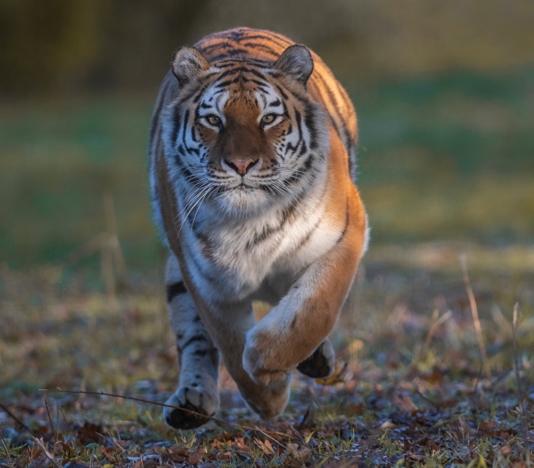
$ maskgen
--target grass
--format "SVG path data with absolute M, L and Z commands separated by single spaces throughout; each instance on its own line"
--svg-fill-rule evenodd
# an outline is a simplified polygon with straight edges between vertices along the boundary
M 296 375 L 290 405 L 279 421 L 260 423 L 245 407 L 225 369 L 221 369 L 222 407 L 216 418 L 227 422 L 211 422 L 196 431 L 171 431 L 162 424 L 160 407 L 111 397 L 54 392 L 55 388 L 110 392 L 162 403 L 174 391 L 177 375 L 173 338 L 167 323 L 162 285 L 145 276 L 112 298 L 96 290 L 82 273 L 64 275 L 53 269 L 26 274 L 4 268 L 0 273 L 2 284 L 1 306 L 4 327 L 0 330 L 0 419 L 1 425 L 0 463 L 4 466 L 46 465 L 46 455 L 37 438 L 61 467 L 70 461 L 92 466 L 198 466 L 212 462 L 219 466 L 359 466 L 453 466 L 519 466 L 534 447 L 534 418 L 533 356 L 534 316 L 532 251 L 494 250 L 495 256 L 507 266 L 501 271 L 488 262 L 489 248 L 474 248 L 467 251 L 467 263 L 480 318 L 482 337 L 492 373 L 491 380 L 484 375 L 459 258 L 461 250 L 449 245 L 424 244 L 407 249 L 384 248 L 369 252 L 333 337 L 342 373 L 326 386 Z M 517 365 L 514 369 L 512 309 L 517 300 L 521 311 L 517 333 Z

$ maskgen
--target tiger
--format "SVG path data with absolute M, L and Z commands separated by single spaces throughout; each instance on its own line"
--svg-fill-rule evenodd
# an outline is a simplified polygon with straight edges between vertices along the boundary
M 276 32 L 240 27 L 209 35 L 192 46 L 178 48 L 161 86 L 152 116 L 149 139 L 149 176 L 154 221 L 169 252 L 165 280 L 169 318 L 176 341 L 179 368 L 178 389 L 167 401 L 162 414 L 170 428 L 191 429 L 206 423 L 220 408 L 218 378 L 220 356 L 248 407 L 265 421 L 276 417 L 287 407 L 292 370 L 313 378 L 327 378 L 334 370 L 335 354 L 329 337 L 355 276 L 360 259 L 368 246 L 367 214 L 355 184 L 357 128 L 356 114 L 348 95 L 316 53 Z M 253 314 L 252 301 L 271 303 L 272 309 L 258 321 Z

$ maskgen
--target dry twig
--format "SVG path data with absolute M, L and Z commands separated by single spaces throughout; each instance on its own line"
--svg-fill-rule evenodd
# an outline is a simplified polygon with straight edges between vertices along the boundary
M 54 441 L 57 441 L 58 436 L 57 431 L 53 424 L 51 415 L 48 403 L 46 396 L 44 396 L 44 401 L 50 426 L 51 427 L 51 431 L 54 437 Z
M 460 255 L 463 273 L 463 277 L 470 305 L 472 316 L 477 338 L 479 348 L 486 377 L 491 380 L 492 375 L 484 344 L 483 339 L 480 321 L 479 319 L 477 306 L 475 298 L 469 279 L 467 268 L 466 255 Z
M 55 468 L 62 468 L 62 464 L 58 462 L 54 455 L 49 452 L 42 438 L 37 438 L 32 436 L 34 440 L 40 447 L 43 451 L 46 456 Z
M 521 423 L 523 442 L 525 454 L 525 460 L 528 467 L 531 467 L 530 456 L 530 451 L 528 448 L 528 430 L 527 417 L 525 412 L 524 401 L 525 400 L 519 368 L 519 363 L 517 339 L 517 328 L 518 308 L 518 304 L 516 303 L 513 310 L 512 330 L 513 338 L 514 362 L 514 367 L 517 383 L 517 395 L 521 418 Z
M 430 326 L 423 346 L 419 354 L 418 360 L 422 361 L 428 352 L 429 347 L 432 339 L 439 326 L 449 319 L 452 315 L 452 312 L 450 310 L 440 317 L 439 316 L 439 311 L 436 309 L 433 314 L 432 321 Z
M 30 435 L 34 435 L 31 429 L 27 426 L 18 418 L 5 406 L 1 403 L 0 402 L 0 407 L 23 429 L 27 431 Z

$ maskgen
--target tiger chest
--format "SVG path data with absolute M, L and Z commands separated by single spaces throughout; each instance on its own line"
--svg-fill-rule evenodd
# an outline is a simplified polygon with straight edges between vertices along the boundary
M 220 224 L 214 225 L 205 224 L 187 237 L 186 245 L 192 265 L 198 276 L 202 276 L 202 282 L 214 291 L 218 291 L 223 295 L 242 297 L 254 293 L 267 277 L 279 274 L 296 274 L 313 262 L 327 251 L 335 242 L 336 233 L 332 232 L 327 223 L 322 222 L 321 212 L 310 212 L 302 209 L 291 221 L 283 222 L 278 218 L 264 219 L 259 222 L 244 222 L 225 226 Z

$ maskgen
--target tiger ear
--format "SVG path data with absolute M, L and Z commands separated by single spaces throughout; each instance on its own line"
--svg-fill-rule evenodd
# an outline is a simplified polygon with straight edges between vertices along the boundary
M 172 71 L 180 84 L 180 85 L 184 85 L 189 82 L 197 79 L 201 73 L 209 69 L 210 65 L 204 55 L 194 47 L 184 46 L 179 49 L 175 52 L 172 64 Z
M 312 56 L 308 48 L 302 45 L 295 44 L 286 48 L 274 65 L 274 67 L 286 74 L 295 78 L 305 86 L 313 71 L 314 65 Z

